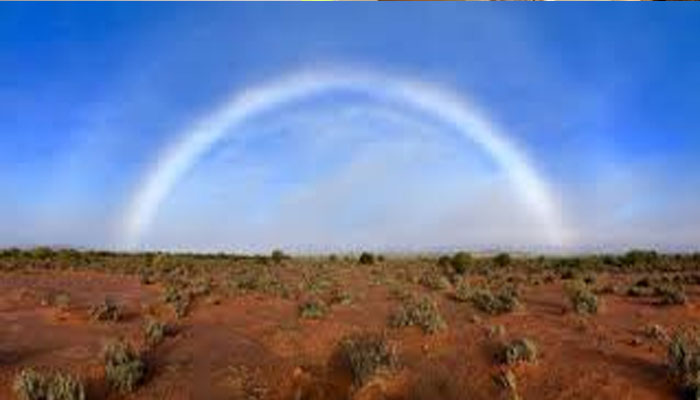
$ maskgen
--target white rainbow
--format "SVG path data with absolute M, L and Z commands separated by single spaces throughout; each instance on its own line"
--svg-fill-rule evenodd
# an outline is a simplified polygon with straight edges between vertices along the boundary
M 302 71 L 262 85 L 246 89 L 236 94 L 220 108 L 196 123 L 193 127 L 182 134 L 177 141 L 160 153 L 153 167 L 145 174 L 141 183 L 131 199 L 124 219 L 123 244 L 127 247 L 137 246 L 143 234 L 151 224 L 159 207 L 186 171 L 193 167 L 197 160 L 228 133 L 234 131 L 237 126 L 251 117 L 287 103 L 332 90 L 348 90 L 395 101 L 426 113 L 452 126 L 487 152 L 506 173 L 530 210 L 538 219 L 549 246 L 561 247 L 565 244 L 567 233 L 563 225 L 561 212 L 546 183 L 537 173 L 526 156 L 471 104 L 456 94 L 440 87 L 415 80 L 371 73 L 343 70 L 326 70 L 322 71 Z

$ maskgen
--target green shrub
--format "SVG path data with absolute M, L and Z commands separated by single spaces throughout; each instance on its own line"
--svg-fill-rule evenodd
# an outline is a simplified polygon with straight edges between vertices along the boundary
M 473 260 L 471 254 L 464 252 L 456 252 L 452 257 L 450 261 L 450 265 L 455 273 L 462 274 L 466 273 L 471 267 L 473 263 Z
M 299 305 L 299 311 L 300 317 L 308 319 L 319 319 L 324 317 L 328 312 L 328 306 L 320 299 L 314 298 L 304 302 Z
M 476 308 L 483 312 L 494 315 L 505 313 L 513 311 L 517 308 L 519 304 L 517 291 L 512 288 L 506 288 L 495 294 L 489 290 L 484 288 L 480 288 L 473 291 L 469 299 Z
M 534 362 L 537 358 L 537 348 L 534 342 L 527 338 L 519 338 L 504 346 L 501 352 L 500 357 L 501 362 L 508 364 L 513 364 L 521 362 Z
M 596 314 L 599 310 L 599 299 L 586 285 L 581 282 L 577 282 L 568 287 L 568 295 L 574 311 L 580 314 Z
M 695 331 L 675 332 L 668 348 L 668 360 L 670 372 L 672 373 L 682 386 L 689 398 L 696 399 L 700 398 L 700 338 Z
M 396 365 L 397 361 L 396 353 L 394 347 L 389 344 L 383 335 L 368 333 L 350 335 L 340 342 L 339 351 L 340 359 L 344 366 L 351 372 L 354 384 L 359 387 L 366 383 L 378 370 L 385 368 L 392 368 Z
M 362 252 L 359 258 L 359 263 L 362 264 L 367 265 L 374 264 L 375 260 L 375 258 L 373 254 L 368 252 Z
M 507 253 L 498 253 L 493 259 L 494 264 L 499 267 L 503 267 L 508 266 L 511 262 L 511 256 Z
M 105 348 L 103 352 L 105 365 L 105 377 L 108 384 L 111 388 L 122 393 L 126 393 L 134 391 L 139 384 L 144 381 L 146 370 L 146 365 L 142 356 L 138 353 L 126 342 L 120 340 L 109 343 Z
M 93 306 L 90 311 L 90 314 L 93 319 L 99 321 L 109 321 L 116 322 L 120 320 L 121 316 L 121 312 L 119 307 L 110 298 L 106 297 L 102 302 L 98 304 Z
M 41 374 L 31 369 L 26 369 L 21 371 L 15 379 L 13 388 L 17 396 L 23 400 L 85 400 L 85 392 L 83 384 L 73 376 L 61 373 Z
M 271 254 L 271 258 L 273 262 L 278 264 L 282 262 L 285 258 L 288 258 L 288 256 L 284 254 L 282 250 L 276 249 L 274 250 L 273 250 Z
M 440 312 L 436 302 L 428 297 L 422 297 L 419 299 L 409 299 L 403 303 L 399 309 L 391 318 L 390 325 L 396 327 L 418 326 L 426 333 L 430 334 L 435 333 L 446 328 L 446 323 Z

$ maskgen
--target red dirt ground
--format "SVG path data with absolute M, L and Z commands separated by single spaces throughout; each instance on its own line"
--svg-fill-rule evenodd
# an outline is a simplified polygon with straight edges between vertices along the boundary
M 699 292 L 689 291 L 690 301 L 682 306 L 657 306 L 651 299 L 602 294 L 605 309 L 597 315 L 581 317 L 569 311 L 561 282 L 523 287 L 523 307 L 515 312 L 499 316 L 487 316 L 442 294 L 435 294 L 449 329 L 430 336 L 415 328 L 387 329 L 387 319 L 400 302 L 392 299 L 386 286 L 354 283 L 347 290 L 364 293 L 350 305 L 335 305 L 326 317 L 317 321 L 298 318 L 297 301 L 259 294 L 249 294 L 217 301 L 207 298 L 198 299 L 188 316 L 178 321 L 162 303 L 159 285 L 142 285 L 136 277 L 94 272 L 27 271 L 0 273 L 0 399 L 15 399 L 11 385 L 16 373 L 25 366 L 53 368 L 76 373 L 87 382 L 88 399 L 239 399 L 254 398 L 285 399 L 379 399 L 442 398 L 432 387 L 445 380 L 457 387 L 457 399 L 501 399 L 505 393 L 493 381 L 499 368 L 490 351 L 498 339 L 489 334 L 489 327 L 503 325 L 506 339 L 525 336 L 535 339 L 540 353 L 537 363 L 513 367 L 521 399 L 673 399 L 679 396 L 665 369 L 666 344 L 644 335 L 644 328 L 655 323 L 671 332 L 675 327 L 700 323 Z M 104 386 L 100 351 L 104 342 L 119 335 L 141 344 L 141 328 L 147 312 L 177 322 L 177 332 L 148 355 L 151 366 L 147 382 L 130 396 L 110 394 Z M 341 337 L 359 330 L 386 331 L 398 349 L 401 365 L 397 371 L 376 377 L 360 390 L 351 391 L 351 378 L 332 364 L 334 350 Z M 113 324 L 91 321 L 88 308 L 108 296 L 112 298 L 126 310 L 125 320 Z M 71 299 L 68 307 L 57 307 L 47 300 L 64 291 Z M 614 282 L 629 282 L 633 277 L 606 275 L 598 278 Z

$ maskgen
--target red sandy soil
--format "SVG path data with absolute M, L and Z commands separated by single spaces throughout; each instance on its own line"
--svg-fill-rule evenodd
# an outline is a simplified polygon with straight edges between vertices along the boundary
M 644 329 L 653 323 L 667 329 L 700 323 L 699 294 L 695 289 L 689 290 L 690 302 L 681 306 L 657 306 L 652 299 L 603 294 L 604 310 L 595 316 L 581 317 L 569 311 L 561 282 L 524 287 L 523 307 L 515 312 L 499 316 L 486 316 L 444 295 L 436 294 L 449 329 L 429 336 L 415 328 L 387 329 L 387 319 L 400 302 L 391 298 L 387 288 L 378 284 L 346 288 L 363 294 L 350 305 L 335 305 L 325 318 L 318 320 L 299 319 L 296 301 L 258 294 L 215 300 L 211 298 L 198 299 L 188 316 L 178 321 L 162 303 L 158 285 L 141 285 L 136 277 L 94 272 L 37 271 L 0 273 L 0 399 L 15 399 L 11 384 L 17 371 L 29 366 L 70 371 L 87 381 L 88 399 L 239 399 L 253 398 L 286 399 L 437 399 L 449 396 L 430 389 L 445 380 L 458 389 L 451 399 L 503 399 L 504 391 L 493 382 L 499 367 L 491 352 L 497 340 L 488 331 L 494 325 L 505 326 L 505 339 L 526 336 L 536 341 L 540 354 L 537 362 L 513 367 L 521 399 L 674 399 L 679 395 L 666 370 L 666 343 L 644 335 Z M 119 335 L 142 345 L 141 330 L 147 311 L 177 324 L 177 333 L 148 354 L 150 370 L 146 383 L 131 395 L 123 396 L 106 391 L 100 354 L 104 342 Z M 361 389 L 352 391 L 350 376 L 334 366 L 333 353 L 340 338 L 358 330 L 386 331 L 397 348 L 401 363 L 399 370 L 375 377 Z M 126 309 L 125 319 L 117 323 L 101 323 L 90 320 L 89 307 L 108 296 Z M 47 304 L 46 299 L 60 292 L 68 293 L 71 303 L 66 309 Z M 609 281 L 628 282 L 634 277 L 604 276 Z

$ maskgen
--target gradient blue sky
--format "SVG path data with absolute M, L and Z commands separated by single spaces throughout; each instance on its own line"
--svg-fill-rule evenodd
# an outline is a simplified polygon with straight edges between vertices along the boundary
M 0 246 L 45 244 L 116 248 L 126 207 L 156 156 L 186 128 L 240 90 L 294 70 L 319 66 L 354 66 L 391 75 L 395 73 L 447 87 L 476 103 L 529 158 L 553 191 L 572 234 L 571 248 L 610 249 L 651 246 L 663 249 L 698 249 L 700 226 L 700 6 L 693 3 L 561 3 L 207 3 L 94 4 L 78 3 L 0 3 Z M 142 241 L 145 248 L 265 251 L 276 246 L 292 250 L 378 248 L 542 248 L 536 225 L 503 175 L 480 149 L 450 135 L 449 128 L 412 114 L 396 104 L 382 104 L 351 93 L 338 93 L 292 104 L 251 120 L 206 154 L 173 190 Z

